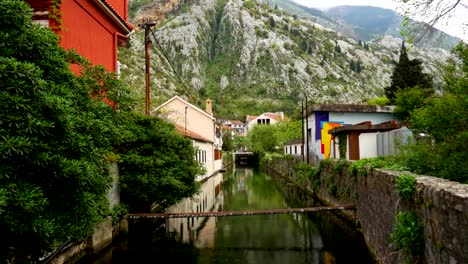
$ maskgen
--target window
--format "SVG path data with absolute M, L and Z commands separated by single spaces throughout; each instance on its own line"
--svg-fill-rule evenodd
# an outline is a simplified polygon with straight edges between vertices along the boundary
M 294 146 L 294 153 L 297 154 L 297 146 L 298 145 Z

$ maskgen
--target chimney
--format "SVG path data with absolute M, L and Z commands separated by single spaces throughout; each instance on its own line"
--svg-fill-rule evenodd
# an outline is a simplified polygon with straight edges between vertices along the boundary
M 205 102 L 206 106 L 205 110 L 208 114 L 213 115 L 212 108 L 212 100 L 208 98 Z

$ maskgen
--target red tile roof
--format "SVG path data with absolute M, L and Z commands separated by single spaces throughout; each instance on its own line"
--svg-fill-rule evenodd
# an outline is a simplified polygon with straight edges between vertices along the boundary
M 121 21 L 127 25 L 132 31 L 135 27 L 123 18 L 115 9 L 110 3 L 105 0 L 101 0 L 103 3 L 107 5 L 107 7 L 111 9 L 115 15 L 119 17 Z
M 275 120 L 276 121 L 282 121 L 282 118 L 278 115 L 270 113 L 265 113 L 264 115 L 270 118 Z
M 175 127 L 178 132 L 183 135 L 192 139 L 193 139 L 205 142 L 213 143 L 214 142 L 210 140 L 205 138 L 202 136 L 196 133 L 181 126 L 176 124 Z
M 231 123 L 237 125 L 243 125 L 243 123 L 241 121 L 237 120 L 230 120 Z

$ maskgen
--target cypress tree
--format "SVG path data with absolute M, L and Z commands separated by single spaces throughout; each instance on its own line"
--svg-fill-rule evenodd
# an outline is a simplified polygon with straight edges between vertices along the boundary
M 409 88 L 418 87 L 430 93 L 433 89 L 432 90 L 433 84 L 432 79 L 430 75 L 422 72 L 422 61 L 416 59 L 410 60 L 408 57 L 407 50 L 403 41 L 400 52 L 400 57 L 398 62 L 395 66 L 393 73 L 391 77 L 391 85 L 385 88 L 385 93 L 386 97 L 392 101 L 395 99 L 395 95 L 398 90 L 403 90 Z

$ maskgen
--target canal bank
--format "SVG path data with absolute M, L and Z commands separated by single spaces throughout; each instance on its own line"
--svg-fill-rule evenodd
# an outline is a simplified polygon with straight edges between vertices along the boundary
M 300 214 L 240 216 L 213 218 L 194 218 L 138 221 L 129 223 L 129 233 L 127 237 L 114 244 L 98 256 L 89 256 L 80 263 L 124 263 L 144 261 L 146 259 L 169 259 L 173 262 L 218 263 L 346 263 L 350 261 L 357 263 L 374 263 L 365 246 L 364 241 L 358 232 L 352 232 L 319 213 Z M 212 179 L 197 196 L 169 209 L 173 212 L 184 210 L 230 211 L 297 207 L 301 205 L 282 195 L 288 192 L 283 183 L 278 181 L 276 177 L 248 167 L 235 167 L 234 169 Z
M 362 232 L 369 247 L 379 263 L 403 263 L 408 260 L 412 263 L 468 263 L 468 185 L 427 176 L 415 175 L 414 192 L 409 198 L 404 199 L 398 193 L 397 178 L 411 173 L 368 169 L 364 167 L 349 167 L 348 161 L 338 161 L 326 160 L 306 173 L 298 173 L 297 163 L 289 159 L 280 158 L 270 160 L 265 164 L 268 168 L 288 180 L 291 186 L 319 198 L 323 202 L 329 205 L 353 204 L 356 208 L 355 212 L 345 212 L 341 214 L 354 223 Z M 417 243 L 421 244 L 420 253 L 412 256 L 404 251 L 412 248 L 404 248 L 404 250 L 396 250 L 395 243 L 390 242 L 390 236 L 402 229 L 395 229 L 396 225 L 409 229 L 408 234 L 418 238 L 405 246 L 410 247 Z M 411 216 L 411 221 L 402 222 L 403 216 Z

